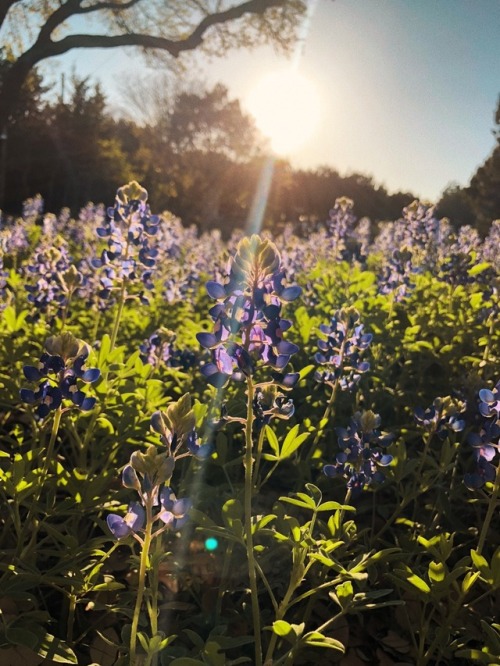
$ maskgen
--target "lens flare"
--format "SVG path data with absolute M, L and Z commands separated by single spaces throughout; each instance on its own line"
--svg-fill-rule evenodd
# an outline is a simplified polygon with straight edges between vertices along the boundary
M 282 155 L 289 155 L 301 148 L 314 133 L 319 123 L 320 115 L 320 100 L 316 89 L 313 83 L 295 70 L 289 70 L 272 72 L 263 77 L 250 93 L 246 101 L 246 105 L 249 112 L 254 118 L 258 128 L 268 138 L 275 153 Z

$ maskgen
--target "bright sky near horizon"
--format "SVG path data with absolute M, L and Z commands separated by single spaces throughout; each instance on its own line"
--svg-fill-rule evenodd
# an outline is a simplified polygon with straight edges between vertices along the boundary
M 424 199 L 436 200 L 449 183 L 467 184 L 471 176 L 493 149 L 494 114 L 500 92 L 500 0 L 310 0 L 313 11 L 304 33 L 304 44 L 297 50 L 298 71 L 314 85 L 319 96 L 320 118 L 316 129 L 303 146 L 287 156 L 295 167 L 312 169 L 324 165 L 333 167 L 343 174 L 356 172 L 371 176 L 390 191 L 410 191 Z M 193 78 L 211 85 L 221 81 L 245 106 L 251 92 L 267 72 L 290 67 L 290 60 L 277 56 L 271 48 L 260 48 L 253 51 L 232 51 L 223 58 L 209 60 L 196 55 Z M 90 75 L 92 81 L 102 80 L 110 105 L 123 106 L 121 81 L 143 71 L 145 66 L 136 53 L 122 50 L 79 50 L 48 62 L 52 67 L 43 71 L 55 74 L 73 69 L 80 75 Z

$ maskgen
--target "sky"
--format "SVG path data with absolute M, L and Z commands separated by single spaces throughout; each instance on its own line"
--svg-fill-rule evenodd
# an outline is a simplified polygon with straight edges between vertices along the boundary
M 472 175 L 494 148 L 494 115 L 500 92 L 500 0 L 316 0 L 309 0 L 313 11 L 302 32 L 304 39 L 294 50 L 299 72 L 312 82 L 319 97 L 320 119 L 315 131 L 303 146 L 287 157 L 295 168 L 314 169 L 320 166 L 332 167 L 344 175 L 355 172 L 373 177 L 376 184 L 385 186 L 390 192 L 408 191 L 425 200 L 436 201 L 445 188 L 452 184 L 467 185 Z M 227 86 L 230 96 L 245 101 L 262 76 L 268 72 L 290 66 L 290 60 L 275 54 L 271 48 L 263 47 L 252 51 L 233 50 L 221 58 L 209 60 L 197 54 L 190 60 L 192 71 L 186 75 L 210 85 L 220 82 Z M 112 107 L 123 107 L 123 80 L 155 73 L 132 50 L 78 50 L 48 62 L 44 71 L 55 77 L 72 70 L 101 82 Z

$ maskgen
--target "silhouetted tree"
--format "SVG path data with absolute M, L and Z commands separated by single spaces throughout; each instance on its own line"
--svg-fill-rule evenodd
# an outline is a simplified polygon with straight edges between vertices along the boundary
M 436 207 L 436 214 L 438 218 L 446 217 L 455 228 L 465 225 L 469 225 L 474 226 L 476 219 L 470 197 L 467 192 L 466 188 L 463 188 L 455 184 L 450 184 L 444 191 Z
M 486 235 L 493 220 L 500 219 L 500 97 L 498 103 L 495 115 L 495 122 L 496 126 L 493 132 L 496 139 L 496 145 L 490 155 L 483 164 L 477 170 L 473 176 L 467 190 L 467 194 L 470 199 L 476 219 L 477 228 L 482 235 Z
M 4 125 L 17 105 L 21 88 L 30 71 L 46 58 L 62 55 L 76 48 L 99 48 L 140 47 L 145 53 L 162 52 L 176 59 L 182 52 L 202 48 L 219 53 L 235 46 L 248 46 L 267 42 L 286 47 L 295 34 L 295 29 L 305 10 L 305 3 L 301 0 L 249 0 L 235 4 L 222 0 L 175 0 L 171 2 L 152 2 L 148 0 L 6 0 L 0 0 L 0 25 L 6 37 L 5 54 L 9 64 L 2 78 L 2 92 L 3 102 L 0 112 L 0 128 Z M 92 26 L 102 26 L 101 35 L 93 31 L 76 32 L 73 28 L 75 18 L 92 20 Z

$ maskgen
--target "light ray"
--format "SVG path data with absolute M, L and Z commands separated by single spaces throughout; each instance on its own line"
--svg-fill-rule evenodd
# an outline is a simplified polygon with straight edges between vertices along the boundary
M 275 163 L 275 155 L 268 155 L 264 161 L 250 211 L 247 220 L 245 231 L 247 235 L 257 234 L 261 231 L 273 178 Z M 311 20 L 315 10 L 318 0 L 309 0 L 306 15 L 300 27 L 297 43 L 291 66 L 291 70 L 297 70 L 302 57 L 310 28 Z M 214 432 L 214 428 L 210 416 L 219 412 L 223 402 L 224 388 L 217 390 L 210 403 L 203 435 L 205 442 L 210 441 Z M 184 529 L 173 549 L 173 555 L 178 567 L 184 566 L 187 560 L 188 549 L 193 530 Z M 205 472 L 207 461 L 203 460 L 196 471 L 190 487 L 190 495 L 195 506 Z M 161 619 L 162 630 L 168 635 L 170 622 L 170 613 L 166 613 Z
M 267 156 L 262 168 L 250 211 L 247 219 L 246 230 L 247 235 L 257 234 L 261 231 L 273 178 L 275 161 L 274 156 Z

